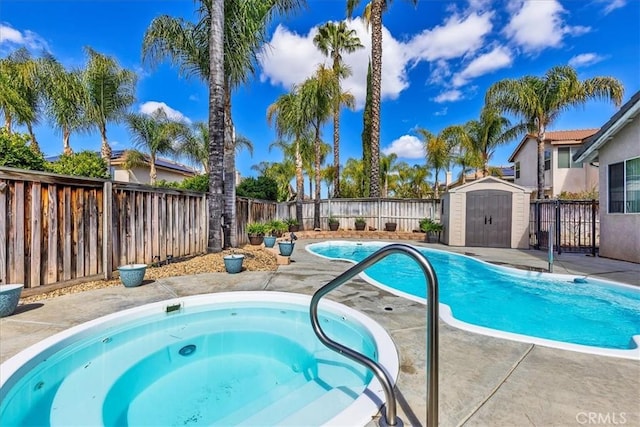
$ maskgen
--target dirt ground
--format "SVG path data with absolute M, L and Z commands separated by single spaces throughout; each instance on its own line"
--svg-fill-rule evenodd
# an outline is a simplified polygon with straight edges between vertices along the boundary
M 233 253 L 246 255 L 242 266 L 248 271 L 275 271 L 277 267 L 275 255 L 267 251 L 261 246 L 254 246 L 248 245 L 241 248 L 224 251 L 220 253 L 198 256 L 182 261 L 178 261 L 158 266 L 148 266 L 145 276 L 145 280 L 152 280 L 169 277 L 191 275 L 203 273 L 225 272 L 223 256 Z M 103 280 L 87 282 L 53 290 L 22 298 L 20 303 L 27 303 L 46 299 L 71 293 L 76 293 L 88 290 L 122 285 L 118 277 L 110 281 Z

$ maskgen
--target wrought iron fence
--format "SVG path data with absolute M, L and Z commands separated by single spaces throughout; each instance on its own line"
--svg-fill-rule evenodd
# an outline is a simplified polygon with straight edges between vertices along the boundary
M 558 253 L 566 252 L 589 253 L 595 255 L 599 246 L 599 204 L 597 200 L 539 200 L 531 202 L 530 209 L 530 245 L 537 249 L 548 249 L 549 241 L 548 237 L 550 229 L 553 228 L 554 246 Z

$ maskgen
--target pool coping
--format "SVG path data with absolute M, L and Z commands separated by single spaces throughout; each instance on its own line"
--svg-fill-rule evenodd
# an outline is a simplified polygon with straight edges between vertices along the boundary
M 499 330 L 468 323 L 455 318 L 449 305 L 439 302 L 439 318 L 450 326 L 470 332 L 525 343 L 588 354 L 636 360 L 640 360 L 640 335 L 633 335 L 630 339 L 637 347 L 628 350 L 620 349 L 613 349 L 569 343 Z M 548 273 L 532 271 L 525 271 L 503 265 L 499 265 L 466 255 L 455 252 L 450 252 L 463 257 L 470 258 L 506 272 L 517 271 L 531 277 L 543 274 L 556 278 L 564 278 L 568 276 L 571 280 L 584 278 L 586 275 L 569 275 L 557 273 Z M 426 305 L 426 299 L 402 292 L 379 282 L 362 272 L 359 277 L 371 284 L 392 294 Z M 333 240 L 316 242 L 305 245 L 305 250 L 311 254 L 328 260 L 348 262 L 355 265 L 357 262 L 347 258 L 332 258 L 313 252 L 310 247 L 325 245 L 329 243 L 352 244 L 359 241 Z M 635 286 L 617 282 L 597 279 L 610 285 L 637 290 Z M 362 242 L 382 247 L 388 244 L 387 242 L 362 240 Z M 427 248 L 434 251 L 449 252 L 441 249 L 433 248 Z M 421 246 L 409 245 L 419 249 Z

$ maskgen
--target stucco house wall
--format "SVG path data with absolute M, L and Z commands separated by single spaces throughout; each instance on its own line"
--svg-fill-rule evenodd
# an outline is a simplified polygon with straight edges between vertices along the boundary
M 527 138 L 527 140 L 518 153 L 514 160 L 520 162 L 520 178 L 515 178 L 514 183 L 521 186 L 529 188 L 537 188 L 537 144 L 535 139 Z M 545 175 L 545 183 L 549 182 Z
M 599 252 L 600 256 L 640 263 L 640 213 L 608 213 L 608 193 L 607 189 L 608 177 L 608 165 L 640 156 L 640 118 L 636 116 L 633 121 L 616 134 L 615 138 L 602 147 L 599 151 L 599 157 L 600 171 L 599 178 L 603 185 L 600 194 L 600 245 Z
M 150 171 L 148 167 L 136 167 L 129 170 L 121 168 L 115 165 L 113 166 L 113 180 L 115 181 L 136 183 L 143 184 L 150 184 Z M 156 171 L 158 181 L 163 180 L 170 182 L 181 182 L 186 178 L 194 175 L 189 175 L 179 172 L 157 168 Z

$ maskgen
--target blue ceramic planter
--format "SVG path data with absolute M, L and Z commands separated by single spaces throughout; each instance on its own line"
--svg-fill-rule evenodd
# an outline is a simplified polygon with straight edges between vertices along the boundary
M 24 284 L 7 284 L 5 285 L 0 285 L 0 317 L 4 317 L 13 314 L 17 306 Z
M 241 272 L 244 258 L 244 255 L 240 254 L 234 254 L 230 255 L 223 256 L 224 265 L 225 263 L 225 268 L 228 273 L 233 274 Z
M 264 243 L 265 247 L 270 248 L 274 247 L 276 241 L 276 237 L 274 236 L 265 236 L 264 239 Z
M 294 248 L 295 243 L 293 242 L 288 242 L 284 241 L 286 242 L 278 242 L 280 253 L 280 255 L 285 256 L 289 256 L 291 255 Z
M 146 264 L 130 264 L 128 265 L 119 266 L 118 269 L 120 276 L 121 281 L 125 287 L 136 287 L 141 285 L 143 281 L 147 266 Z

